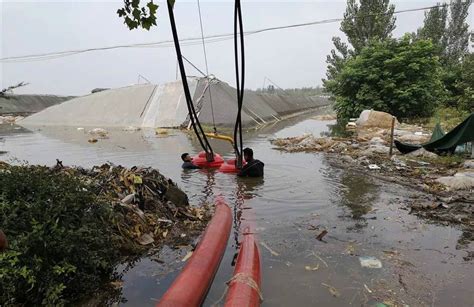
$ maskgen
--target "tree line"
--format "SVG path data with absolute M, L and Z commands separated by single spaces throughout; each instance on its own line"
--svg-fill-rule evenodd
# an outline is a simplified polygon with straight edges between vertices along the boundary
M 343 120 L 358 116 L 363 109 L 373 109 L 388 112 L 398 117 L 407 118 L 431 116 L 436 108 L 444 106 L 452 107 L 469 112 L 474 112 L 474 54 L 469 49 L 469 45 L 474 43 L 474 36 L 467 23 L 468 13 L 472 0 L 453 0 L 448 4 L 439 4 L 426 11 L 423 26 L 411 33 L 406 33 L 400 38 L 395 38 L 391 35 L 396 27 L 395 6 L 388 0 L 348 0 L 340 30 L 345 34 L 348 44 L 339 37 L 333 37 L 334 48 L 327 57 L 327 68 L 326 77 L 323 81 L 324 87 L 334 101 L 334 106 L 339 118 Z

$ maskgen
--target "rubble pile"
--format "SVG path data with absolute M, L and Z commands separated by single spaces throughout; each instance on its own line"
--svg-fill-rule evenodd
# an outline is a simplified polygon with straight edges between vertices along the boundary
M 364 131 L 350 138 L 318 137 L 310 134 L 294 137 L 283 138 L 271 140 L 276 149 L 288 152 L 322 152 L 334 154 L 339 154 L 341 162 L 352 163 L 365 167 L 374 165 L 378 167 L 369 167 L 369 169 L 390 173 L 390 176 L 400 175 L 405 178 L 416 178 L 420 180 L 419 184 L 429 191 L 450 190 L 466 190 L 474 188 L 474 172 L 470 171 L 459 162 L 445 163 L 441 164 L 437 162 L 439 158 L 436 154 L 429 152 L 422 148 L 409 154 L 403 155 L 398 154 L 396 148 L 392 148 L 394 155 L 389 156 L 389 142 L 386 135 L 379 130 Z M 470 165 L 469 159 L 464 165 Z
M 140 245 L 146 245 L 155 246 L 168 239 L 175 245 L 187 240 L 191 235 L 200 231 L 204 228 L 209 218 L 209 207 L 193 207 L 189 205 L 187 196 L 172 180 L 165 177 L 156 169 L 145 167 L 137 167 L 127 168 L 110 164 L 106 164 L 87 169 L 72 167 L 64 167 L 61 161 L 57 161 L 57 165 L 50 169 L 51 172 L 75 177 L 90 186 L 97 195 L 101 199 L 113 209 L 117 231 L 123 241 L 127 241 L 131 249 L 135 249 Z M 9 164 L 1 164 L 0 169 L 6 168 Z
M 311 134 L 293 137 L 274 139 L 270 141 L 275 149 L 287 152 L 322 152 L 326 154 L 329 162 L 334 165 L 353 170 L 360 174 L 374 177 L 378 179 L 403 185 L 427 193 L 426 199 L 415 201 L 407 206 L 417 214 L 426 217 L 449 223 L 461 224 L 468 228 L 470 232 L 474 232 L 472 218 L 472 203 L 474 203 L 474 160 L 466 159 L 460 156 L 439 156 L 422 148 L 402 156 L 394 146 L 390 156 L 391 128 L 387 123 L 394 117 L 376 113 L 372 116 L 366 112 L 364 121 L 356 125 L 356 130 L 348 137 L 317 137 Z M 394 139 L 416 144 L 428 141 L 431 137 L 431 133 L 419 126 L 395 122 L 394 133 Z
M 276 146 L 276 148 L 283 151 L 292 152 L 300 152 L 304 151 L 308 152 L 315 151 L 320 151 L 341 152 L 345 151 L 350 143 L 349 140 L 342 139 L 338 139 L 330 137 L 319 138 L 315 137 L 311 134 L 305 134 L 302 136 L 283 138 L 271 140 L 271 143 Z
M 60 168 L 59 171 L 77 175 L 90 182 L 97 187 L 99 196 L 103 197 L 114 209 L 122 212 L 123 219 L 118 227 L 122 235 L 142 245 L 146 245 L 164 240 L 173 232 L 178 242 L 172 242 L 176 245 L 186 237 L 186 233 L 203 230 L 209 217 L 208 207 L 197 208 L 189 206 L 187 195 L 170 179 L 165 178 L 157 169 L 142 167 L 133 167 L 129 169 L 119 166 L 106 164 L 88 170 L 72 168 Z

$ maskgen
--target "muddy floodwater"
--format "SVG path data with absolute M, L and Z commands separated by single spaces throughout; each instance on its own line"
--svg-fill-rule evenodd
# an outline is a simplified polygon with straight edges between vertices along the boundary
M 461 240 L 463 234 L 458 228 L 433 223 L 410 214 L 406 206 L 407 200 L 420 193 L 409 188 L 387 183 L 330 165 L 326 156 L 320 153 L 284 153 L 273 149 L 268 139 L 312 133 L 318 136 L 328 131 L 329 122 L 317 121 L 306 116 L 285 121 L 245 134 L 245 145 L 253 148 L 256 158 L 265 162 L 265 180 L 238 179 L 233 175 L 204 171 L 181 171 L 179 155 L 183 152 L 198 153 L 197 143 L 188 135 L 177 131 L 157 136 L 151 131 L 128 132 L 111 129 L 110 137 L 91 144 L 86 141 L 91 137 L 76 127 L 37 128 L 30 130 L 10 126 L 0 128 L 0 158 L 12 162 L 53 165 L 59 159 L 65 164 L 89 167 L 107 162 L 128 166 L 143 165 L 156 168 L 179 184 L 188 194 L 193 205 L 212 202 L 215 195 L 223 195 L 234 212 L 234 228 L 219 270 L 204 305 L 222 305 L 227 281 L 231 278 L 239 226 L 242 220 L 254 220 L 257 228 L 262 265 L 262 284 L 263 306 L 405 306 L 474 306 L 474 263 L 471 259 L 474 245 Z M 181 261 L 191 247 L 187 246 L 177 250 L 165 247 L 156 255 L 119 268 L 123 275 L 122 306 L 153 306 L 161 296 L 185 263 Z M 215 150 L 227 158 L 233 157 L 230 145 L 213 141 Z M 379 268 L 368 268 L 361 265 L 361 257 L 374 257 Z M 323 230 L 329 231 L 322 241 L 315 239 Z

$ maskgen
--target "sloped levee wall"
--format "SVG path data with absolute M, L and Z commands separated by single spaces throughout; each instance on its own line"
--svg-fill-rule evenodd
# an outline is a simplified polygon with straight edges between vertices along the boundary
M 188 115 L 188 111 L 185 97 L 181 82 L 173 82 L 157 86 L 157 88 L 147 107 L 143 116 L 143 119 L 140 126 L 140 118 L 138 121 L 137 126 L 154 128 L 155 127 L 177 127 L 184 123 Z M 188 83 L 191 93 L 195 92 L 198 82 L 198 78 L 189 78 Z
M 0 115 L 28 115 L 39 112 L 51 106 L 59 104 L 75 97 L 71 96 L 66 96 L 44 95 L 10 95 L 0 95 Z
M 61 104 L 50 107 L 19 122 L 22 126 L 47 126 L 124 127 L 130 126 L 139 127 L 177 127 L 188 124 L 189 120 L 185 97 L 180 80 L 160 85 L 145 84 L 107 90 L 69 100 Z M 236 89 L 223 82 L 215 80 L 210 81 L 204 78 L 189 77 L 188 80 L 195 107 L 198 112 L 200 121 L 204 124 L 230 125 L 234 124 L 237 111 Z M 281 117 L 308 110 L 329 104 L 327 99 L 316 99 L 305 97 L 299 97 L 276 95 L 263 95 L 247 90 L 244 97 L 244 106 L 242 112 L 242 121 L 247 126 L 257 125 L 280 119 Z
M 51 126 L 91 126 L 124 127 L 132 125 L 136 126 L 146 107 L 147 103 L 151 98 L 156 85 L 137 85 L 110 90 L 106 90 L 73 99 L 58 105 L 53 106 L 26 118 L 17 123 L 23 126 L 34 126 L 38 125 Z
M 259 125 L 301 112 L 324 106 L 330 104 L 329 99 L 322 97 L 314 97 L 294 96 L 271 94 L 258 94 L 252 91 L 245 91 L 242 112 L 242 121 L 246 126 Z M 210 87 L 207 87 L 209 80 L 202 78 L 199 81 L 194 97 L 194 101 L 196 105 L 202 104 L 199 117 L 200 121 L 207 124 L 215 122 L 218 125 L 233 125 L 235 121 L 237 110 L 236 89 L 223 82 L 219 81 L 213 80 Z

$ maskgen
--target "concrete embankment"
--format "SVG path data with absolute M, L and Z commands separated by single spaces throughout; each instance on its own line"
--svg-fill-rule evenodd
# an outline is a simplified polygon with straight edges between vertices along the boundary
M 0 95 L 0 115 L 12 115 L 16 116 L 20 115 L 23 116 L 33 114 L 41 111 L 49 107 L 56 105 L 75 97 L 70 96 L 41 95 L 40 95 Z
M 46 125 L 51 126 L 76 126 L 125 127 L 129 126 L 140 127 L 173 127 L 186 126 L 189 121 L 188 112 L 182 87 L 181 80 L 169 83 L 158 85 L 151 84 L 137 85 L 107 90 L 76 98 L 56 106 L 51 107 L 20 122 L 21 125 L 28 126 Z M 236 89 L 219 80 L 210 80 L 203 78 L 189 77 L 188 80 L 195 107 L 203 124 L 234 125 L 237 110 Z M 263 124 L 329 104 L 327 98 L 261 94 L 246 90 L 242 115 L 243 123 L 248 126 Z

